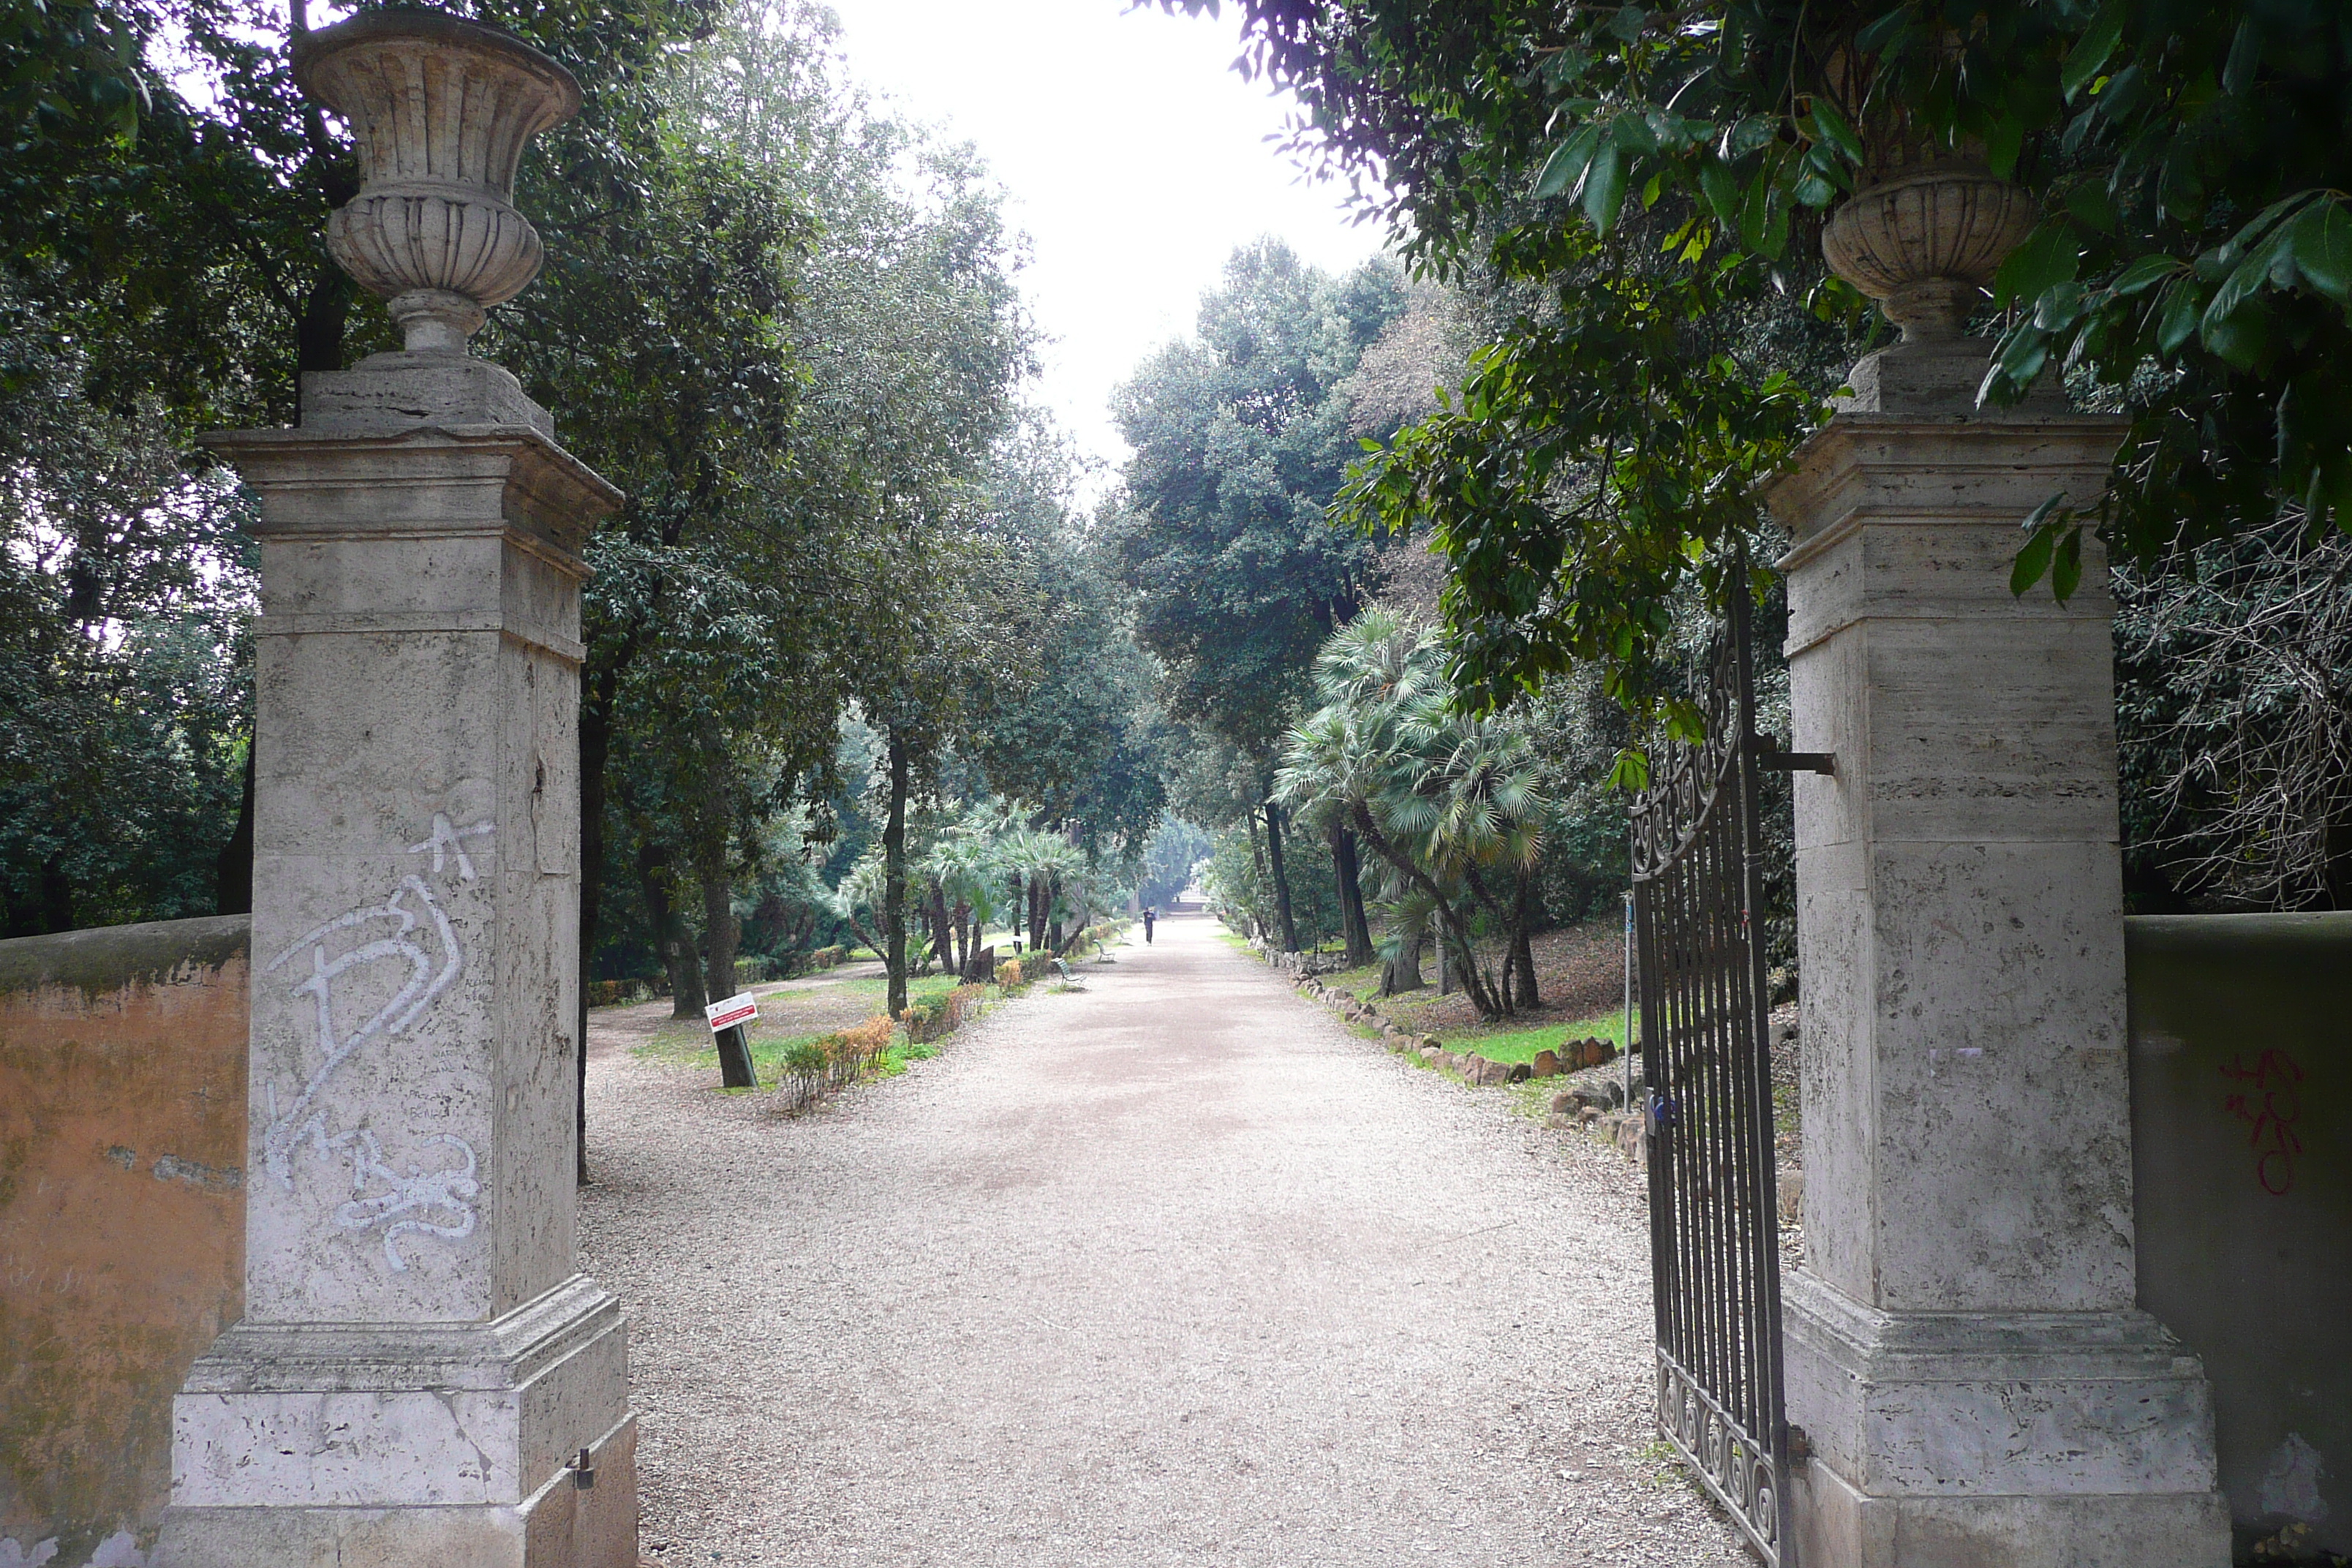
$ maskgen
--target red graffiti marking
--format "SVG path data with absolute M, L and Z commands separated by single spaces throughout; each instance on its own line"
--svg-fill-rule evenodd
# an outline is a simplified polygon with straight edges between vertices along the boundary
M 2226 1109 L 2252 1126 L 2248 1145 L 2257 1152 L 2256 1175 L 2265 1191 L 2280 1196 L 2291 1190 L 2294 1176 L 2294 1163 L 2305 1146 L 2293 1129 L 2300 1115 L 2300 1084 L 2305 1074 L 2284 1050 L 2263 1050 L 2252 1067 L 2244 1066 L 2242 1054 L 2219 1070 L 2246 1087 L 2243 1091 L 2228 1096 Z

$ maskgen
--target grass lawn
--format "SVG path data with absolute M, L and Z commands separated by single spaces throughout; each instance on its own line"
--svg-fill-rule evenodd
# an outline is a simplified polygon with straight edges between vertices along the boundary
M 908 994 L 910 1005 L 926 1005 L 941 999 L 963 983 L 952 975 L 935 974 L 908 979 Z M 887 993 L 887 977 L 877 976 L 842 981 L 835 989 L 836 993 L 872 997 L 876 1003 L 875 1011 L 880 1012 Z
M 635 1056 L 685 1068 L 708 1071 L 716 1080 L 719 1066 L 715 1040 L 709 1028 L 697 1020 L 676 1020 L 664 1025 L 649 1039 L 635 1047 Z M 762 1087 L 773 1086 L 785 1053 L 794 1046 L 817 1039 L 835 1031 L 828 1029 L 793 1028 L 764 1017 L 753 1026 L 749 1037 L 755 1070 Z
M 1624 1047 L 1624 1015 L 1620 1011 L 1563 1025 L 1513 1029 L 1465 1038 L 1461 1043 L 1490 1060 L 1506 1063 L 1532 1062 L 1536 1055 L 1546 1048 L 1557 1051 L 1564 1040 L 1597 1037 L 1614 1044 L 1622 1054 Z
M 774 1088 L 782 1079 L 783 1059 L 791 1050 L 882 1014 L 887 993 L 887 978 L 875 976 L 763 990 L 759 997 L 762 1016 L 751 1025 L 748 1038 L 756 1075 L 761 1089 Z M 715 1039 L 701 1018 L 667 1019 L 630 1047 L 635 1057 L 708 1074 L 714 1089 L 719 1073 Z M 908 1043 L 900 1030 L 892 1044 L 868 1072 L 870 1077 L 888 1079 L 905 1071 L 908 1063 L 936 1056 L 937 1045 Z M 908 979 L 908 1000 L 917 1006 L 939 1003 L 961 984 L 955 976 L 937 974 Z

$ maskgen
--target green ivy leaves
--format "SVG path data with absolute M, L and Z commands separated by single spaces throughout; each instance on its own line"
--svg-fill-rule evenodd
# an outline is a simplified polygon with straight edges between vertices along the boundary
M 1538 201 L 1563 197 L 1577 204 L 1595 232 L 1606 236 L 1617 226 L 1633 177 L 1663 158 L 1686 157 L 1712 135 L 1712 126 L 1654 109 L 1623 110 L 1611 118 L 1590 121 L 1556 145 L 1541 165 L 1529 194 Z M 1646 199 L 1656 199 L 1655 178 Z
M 2236 376 L 2266 377 L 2282 363 L 2293 367 L 2273 396 L 2275 477 L 2282 499 L 2300 501 L 2312 526 L 2352 524 L 2352 385 L 2324 355 L 2316 364 L 2294 346 L 2309 330 L 2294 313 L 2316 302 L 2352 324 L 2352 199 L 2334 189 L 2305 189 L 2275 201 L 2219 244 L 2185 261 L 2163 252 L 2138 256 L 2095 287 L 2079 281 L 2085 236 L 2076 203 L 2043 222 L 2001 268 L 1995 283 L 1996 302 L 2013 312 L 1979 391 L 1981 402 L 2013 402 L 2055 361 L 2092 348 L 2105 362 L 2179 368 L 2200 353 Z M 2082 522 L 2053 499 L 2025 521 L 2026 542 L 2013 563 L 2012 591 L 2021 595 L 2047 576 L 2062 603 L 2079 581 Z
M 2121 41 L 2126 11 L 2122 0 L 2108 0 L 2066 55 L 2061 69 L 2060 83 L 2063 97 L 2070 104 L 2078 98 L 2084 88 L 2092 83 Z
M 2011 591 L 2020 598 L 2046 574 L 2051 577 L 2054 597 L 2062 604 L 2067 602 L 2079 586 L 2082 572 L 2083 524 L 2059 492 L 2043 500 L 2021 524 L 2028 538 L 2012 563 Z

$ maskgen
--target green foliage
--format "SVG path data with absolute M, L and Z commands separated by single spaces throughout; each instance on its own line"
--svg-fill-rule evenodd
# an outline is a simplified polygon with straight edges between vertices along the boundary
M 1812 281 L 1815 216 L 1856 185 L 1948 159 L 1974 160 L 2041 193 L 2045 221 L 2000 273 L 2001 339 L 1983 395 L 1999 403 L 2056 369 L 2133 417 L 2097 525 L 2120 556 L 2138 561 L 2263 527 L 2284 505 L 2317 527 L 2352 500 L 2352 395 L 2339 371 L 2352 344 L 2352 151 L 2340 134 L 2352 98 L 2352 38 L 2340 6 L 2315 0 L 1714 0 L 1692 9 L 1554 5 L 1531 0 L 1244 0 L 1251 66 L 1300 99 L 1293 145 L 1354 177 L 1416 258 L 1450 276 L 1477 271 L 1555 293 L 1560 328 L 1515 322 L 1465 388 L 1465 403 L 1376 462 L 1359 495 L 1368 522 L 1434 524 L 1458 570 L 1449 613 L 1477 700 L 1497 702 L 1586 658 L 1604 661 L 1635 703 L 1655 673 L 1665 606 L 1685 574 L 1675 547 L 1710 547 L 1745 521 L 1721 475 L 1759 472 L 1813 415 L 1798 397 L 1769 416 L 1771 359 L 1725 353 L 1721 319 L 1769 279 L 1832 321 L 1852 320 L 1860 302 L 1843 284 Z M 2053 509 L 2021 537 L 2020 590 L 2047 577 L 2063 597 L 2080 577 L 2082 519 Z
M 1540 258 L 1522 254 L 1517 264 L 1563 274 L 1546 314 L 1521 316 L 1502 341 L 1475 354 L 1458 397 L 1374 453 L 1341 499 L 1349 512 L 1370 531 L 1428 527 L 1454 568 L 1442 599 L 1465 699 L 1491 709 L 1588 662 L 1609 669 L 1612 695 L 1636 704 L 1656 691 L 1674 600 L 1687 581 L 1724 591 L 1719 561 L 1706 552 L 1759 527 L 1754 488 L 1805 435 L 1821 405 L 1797 380 L 1737 353 L 1740 308 L 1757 282 L 1752 265 L 1717 269 L 1633 262 L 1572 233 Z
M 1309 671 L 1318 645 L 1364 598 L 1376 553 L 1365 540 L 1333 531 L 1324 518 L 1354 449 L 1339 384 L 1405 301 L 1395 267 L 1378 261 L 1340 280 L 1304 266 L 1281 244 L 1266 240 L 1234 254 L 1222 287 L 1203 298 L 1195 338 L 1161 350 L 1118 395 L 1118 424 L 1134 452 L 1112 520 L 1119 572 L 1135 595 L 1135 637 L 1163 666 L 1162 700 L 1169 714 L 1260 759 L 1269 755 L 1287 721 L 1309 697 Z
M 630 504 L 593 543 L 583 734 L 590 798 L 609 787 L 620 810 L 602 812 L 641 886 L 605 892 L 620 940 L 662 952 L 675 972 L 702 948 L 715 971 L 744 918 L 755 940 L 815 942 L 837 915 L 815 869 L 845 824 L 840 719 L 852 700 L 913 761 L 908 787 L 928 787 L 963 723 L 958 675 L 986 650 L 966 583 L 991 581 L 990 479 L 1028 354 L 997 200 L 969 157 L 874 113 L 832 75 L 835 25 L 814 7 L 751 5 L 737 10 L 656 83 L 660 184 L 589 180 L 550 192 L 551 274 L 522 300 L 509 355 L 551 404 L 583 421 L 582 452 L 629 489 Z M 589 856 L 592 891 L 604 883 L 602 843 Z
M 1209 836 L 1195 825 L 1171 816 L 1164 816 L 1150 839 L 1145 851 L 1143 875 L 1136 892 L 1146 908 L 1162 909 L 1189 885 L 1196 867 L 1212 854 L 1214 846 Z
M 187 473 L 171 414 L 152 396 L 105 412 L 79 397 L 85 353 L 20 298 L 0 291 L 12 373 L 0 379 L 0 935 L 214 913 L 220 854 L 238 817 L 250 721 L 252 572 L 243 500 L 219 478 Z
M 1232 927 L 1276 939 L 1279 932 L 1277 897 L 1262 842 L 1263 819 L 1248 828 L 1237 824 L 1223 828 L 1213 839 L 1202 883 L 1212 911 Z M 1295 923 L 1302 947 L 1316 949 L 1343 938 L 1336 876 L 1319 837 L 1291 819 L 1285 823 L 1286 866 Z
M 1336 633 L 1318 658 L 1315 681 L 1325 704 L 1290 733 L 1276 785 L 1280 798 L 1297 808 L 1302 821 L 1341 821 L 1386 864 L 1386 915 L 1392 932 L 1416 932 L 1431 922 L 1462 972 L 1465 988 L 1483 1017 L 1503 1016 L 1515 1009 L 1511 969 L 1524 963 L 1533 885 L 1552 815 L 1525 730 L 1514 718 L 1470 717 L 1457 700 L 1443 645 L 1431 629 L 1385 610 L 1372 610 Z M 1510 939 L 1512 951 L 1500 984 L 1480 970 L 1473 921 L 1479 915 Z
M 989 679 L 967 682 L 966 752 L 986 780 L 987 793 L 1026 803 L 1038 821 L 1068 826 L 1089 854 L 1131 866 L 1160 816 L 1165 795 L 1161 774 L 1166 739 L 1151 710 L 1154 670 L 1129 635 L 1127 597 L 1102 542 L 1076 517 L 1071 496 L 1077 461 L 1065 445 L 1031 419 L 1001 447 L 989 478 L 992 531 L 1006 546 L 964 589 L 964 600 L 984 618 Z

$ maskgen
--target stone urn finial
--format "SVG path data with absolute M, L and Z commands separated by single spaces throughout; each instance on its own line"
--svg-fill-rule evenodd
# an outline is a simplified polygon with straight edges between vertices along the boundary
M 1830 219 L 1822 234 L 1822 252 L 1831 269 L 1875 300 L 1913 344 L 1959 340 L 1965 323 L 2003 260 L 2026 238 L 2037 220 L 2036 204 L 2026 190 L 1990 174 L 1976 161 L 1963 157 L 1882 166 Z
M 500 29 L 435 13 L 379 9 L 300 37 L 295 45 L 292 74 L 304 93 L 343 116 L 352 129 L 363 173 L 360 193 L 330 218 L 326 244 L 336 262 L 363 287 L 384 299 L 407 350 L 461 353 L 489 307 L 517 296 L 534 279 L 543 259 L 540 237 L 510 202 L 519 159 L 530 136 L 570 118 L 582 106 L 579 84 L 562 66 Z

